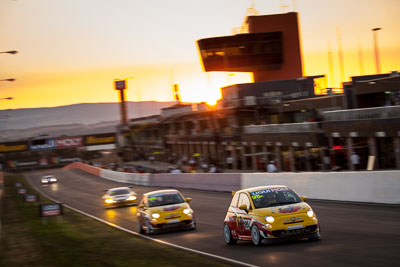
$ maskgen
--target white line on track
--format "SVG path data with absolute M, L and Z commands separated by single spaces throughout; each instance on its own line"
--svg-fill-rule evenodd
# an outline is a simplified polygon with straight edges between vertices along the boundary
M 216 255 L 201 251 L 181 246 L 171 243 L 158 239 L 149 237 L 122 227 L 104 220 L 82 211 L 63 203 L 63 206 L 96 220 L 108 225 L 137 236 L 159 243 L 177 248 L 206 256 L 218 259 L 239 265 L 247 266 L 252 267 L 257 267 L 257 265 L 253 265 L 248 263 L 243 262 Z M 47 195 L 38 189 L 28 178 L 28 181 L 31 185 L 33 187 L 45 197 L 56 203 L 60 203 L 60 202 Z

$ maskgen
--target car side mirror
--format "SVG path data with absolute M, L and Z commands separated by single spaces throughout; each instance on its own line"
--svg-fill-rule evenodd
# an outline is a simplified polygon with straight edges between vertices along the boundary
M 247 206 L 244 204 L 243 204 L 238 207 L 240 208 L 238 209 L 243 210 L 247 212 Z
M 303 202 L 307 202 L 308 198 L 305 196 L 301 196 L 301 198 Z
M 189 197 L 185 198 L 186 203 L 187 202 L 189 202 L 193 199 Z

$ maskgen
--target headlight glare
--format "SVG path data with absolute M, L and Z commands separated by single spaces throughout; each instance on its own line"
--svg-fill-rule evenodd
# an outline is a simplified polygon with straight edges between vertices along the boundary
M 160 216 L 161 215 L 157 213 L 153 213 L 152 216 L 154 219 L 158 219 Z
M 273 223 L 275 219 L 274 218 L 273 216 L 267 215 L 269 216 L 265 216 L 264 219 L 269 223 Z
M 187 208 L 182 211 L 186 214 L 187 214 L 191 213 L 191 210 Z
M 109 198 L 107 198 L 106 200 L 105 198 L 105 203 L 108 203 L 109 204 L 114 202 L 113 199 Z
M 129 195 L 128 200 L 136 200 L 136 196 L 132 196 L 134 195 L 130 196 Z
M 307 213 L 307 214 L 309 217 L 313 217 L 314 216 L 314 212 L 312 210 L 308 210 Z

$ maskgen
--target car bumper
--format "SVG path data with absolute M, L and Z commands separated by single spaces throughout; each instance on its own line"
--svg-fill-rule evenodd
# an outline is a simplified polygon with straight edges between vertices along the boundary
M 270 239 L 296 239 L 306 237 L 315 236 L 315 234 L 319 232 L 319 227 L 316 223 L 316 225 L 310 225 L 303 228 L 290 230 L 280 229 L 282 230 L 272 230 L 272 231 L 264 229 L 261 228 L 260 233 L 261 234 L 263 238 Z
M 178 229 L 190 229 L 195 227 L 195 220 L 193 219 L 186 219 L 188 220 L 184 220 L 170 223 L 158 223 L 150 222 L 149 225 L 152 231 L 157 232 L 173 230 Z
M 116 201 L 111 203 L 105 203 L 103 204 L 107 207 L 126 206 L 133 205 L 137 205 L 139 201 L 135 200 L 130 201 L 124 200 L 120 201 Z

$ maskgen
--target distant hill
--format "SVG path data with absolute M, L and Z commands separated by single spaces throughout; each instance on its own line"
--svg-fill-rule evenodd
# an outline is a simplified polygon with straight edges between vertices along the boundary
M 52 136 L 82 134 L 87 134 L 95 132 L 107 132 L 107 129 L 114 129 L 120 120 L 120 111 L 119 103 L 84 103 L 78 104 L 48 108 L 11 109 L 7 110 L 0 110 L 0 141 L 4 141 L 4 139 L 13 140 L 18 140 L 27 137 L 37 136 L 41 134 L 47 134 Z M 128 119 L 160 114 L 162 108 L 170 106 L 174 104 L 173 102 L 165 102 L 148 101 L 144 102 L 127 102 Z

